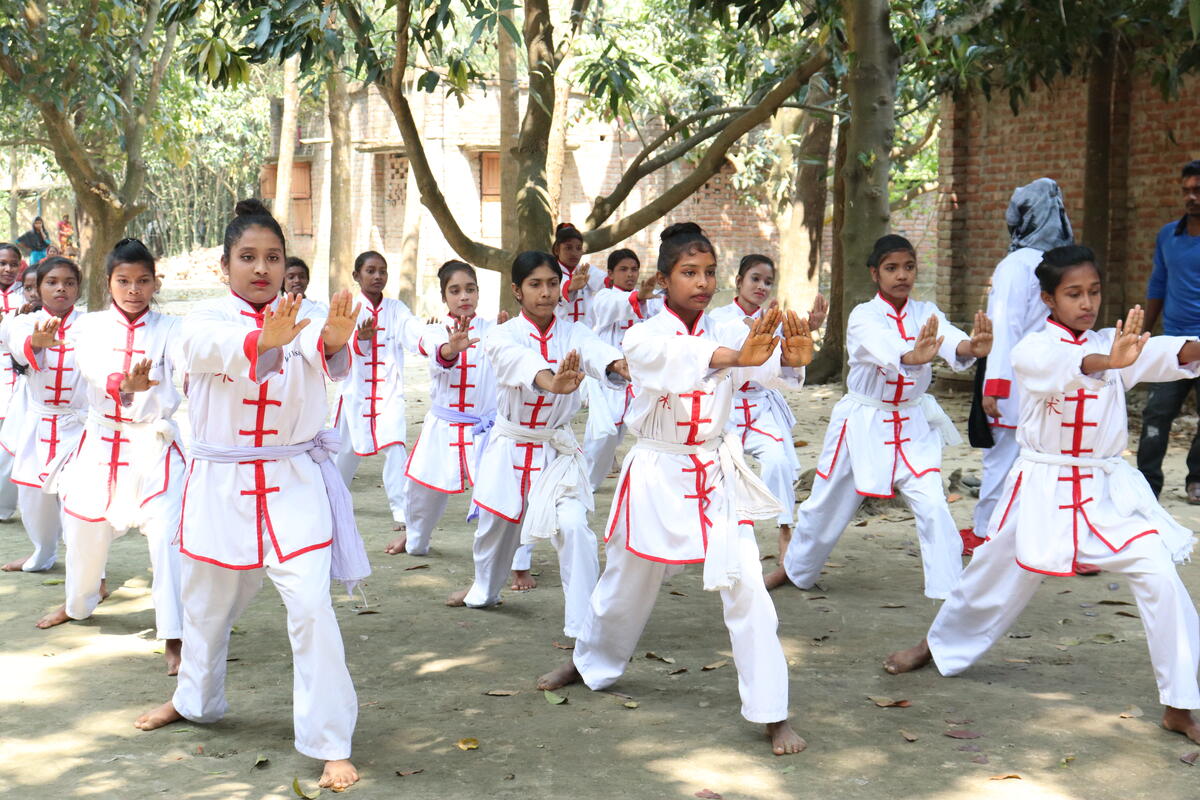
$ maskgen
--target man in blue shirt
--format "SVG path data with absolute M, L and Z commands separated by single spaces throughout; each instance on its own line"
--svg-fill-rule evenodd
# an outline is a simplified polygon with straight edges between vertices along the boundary
M 1152 272 L 1147 291 L 1145 330 L 1151 330 L 1161 313 L 1164 335 L 1200 336 L 1200 159 L 1184 165 L 1181 176 L 1182 198 L 1186 207 L 1183 217 L 1164 226 L 1157 235 Z M 1151 384 L 1142 420 L 1143 424 L 1137 457 L 1138 466 L 1157 497 L 1163 486 L 1162 462 L 1167 450 L 1170 428 L 1192 389 L 1200 387 L 1200 379 L 1185 379 L 1179 381 Z M 1189 504 L 1200 505 L 1200 430 L 1187 455 L 1186 493 Z

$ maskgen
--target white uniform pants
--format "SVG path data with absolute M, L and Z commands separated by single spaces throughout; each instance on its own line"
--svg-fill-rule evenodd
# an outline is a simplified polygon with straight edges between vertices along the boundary
M 593 492 L 597 491 L 600 486 L 612 470 L 616 453 L 624 437 L 626 429 L 624 424 L 616 425 L 616 432 L 610 435 L 604 435 L 594 439 L 585 437 L 583 445 L 583 451 L 589 465 L 589 471 L 590 481 Z
M 1016 440 L 1015 430 L 1006 428 L 991 427 L 995 446 L 982 450 L 982 474 L 979 498 L 974 511 L 974 531 L 978 537 L 987 537 L 988 525 L 995 508 L 1002 494 L 1005 483 L 1013 465 L 1019 454 L 1020 447 Z
M 577 500 L 566 498 L 559 501 L 557 508 L 559 531 L 551 540 L 558 554 L 560 574 L 565 601 L 564 618 L 564 634 L 569 637 L 577 637 L 587 613 L 589 599 L 600 573 L 596 536 L 588 526 L 585 506 Z M 501 589 L 505 587 L 515 552 L 519 544 L 521 526 L 481 509 L 473 546 L 475 578 L 463 602 L 469 607 L 487 607 L 499 603 Z
M 641 558 L 626 550 L 624 537 L 618 534 L 608 542 L 606 568 L 591 598 L 588 617 L 574 646 L 573 661 L 585 684 L 593 690 L 605 689 L 615 683 L 625 670 L 649 618 L 664 578 L 679 568 Z M 742 716 L 753 723 L 780 722 L 788 718 L 788 683 L 786 659 L 779 638 L 777 613 L 763 582 L 758 548 L 751 525 L 740 525 L 738 543 L 742 576 L 732 589 L 720 591 L 737 673 Z
M 44 493 L 40 488 L 23 485 L 18 485 L 18 505 L 25 530 L 34 547 L 33 553 L 24 564 L 23 571 L 30 572 L 48 570 L 56 563 L 57 545 L 62 533 L 61 511 L 58 496 Z
M 520 545 L 517 549 L 512 560 L 511 569 L 514 571 L 527 571 L 531 569 L 532 563 L 532 555 L 534 547 L 534 543 L 524 545 Z
M 10 479 L 14 456 L 0 447 L 0 521 L 6 521 L 12 518 L 16 512 L 18 503 L 18 488 L 17 484 L 12 483 Z
M 800 505 L 792 538 L 784 559 L 784 565 L 789 578 L 798 587 L 809 589 L 818 579 L 821 569 L 864 498 L 856 492 L 849 457 L 837 458 L 828 480 L 816 475 L 811 496 Z M 939 472 L 928 472 L 917 479 L 905 466 L 897 466 L 895 490 L 900 492 L 915 516 L 923 563 L 926 597 L 940 599 L 947 597 L 958 581 L 962 571 L 962 541 L 948 508 Z
M 139 528 L 146 537 L 153 576 L 151 594 L 155 612 L 157 639 L 182 639 L 183 626 L 180 587 L 181 556 L 176 538 L 180 519 L 180 496 L 175 492 L 167 492 L 153 499 L 146 505 L 147 519 Z M 63 526 L 66 548 L 65 611 L 70 618 L 80 620 L 90 617 L 100 602 L 100 583 L 104 575 L 111 542 L 119 535 L 107 521 L 87 522 L 64 512 Z
M 382 474 L 382 482 L 389 501 L 394 522 L 405 523 L 405 496 L 410 481 L 405 474 L 407 459 L 406 449 L 403 445 L 397 444 L 385 448 L 381 451 L 385 459 Z M 356 454 L 351 446 L 348 432 L 343 432 L 342 450 L 336 457 L 336 464 L 348 488 L 363 457 Z
M 760 476 L 775 498 L 779 500 L 784 509 L 777 518 L 777 525 L 793 525 L 796 499 L 794 484 L 795 478 L 794 469 L 785 449 L 794 447 L 789 435 L 785 435 L 782 441 L 777 441 L 772 437 L 756 431 L 751 431 L 746 434 L 744 445 L 744 452 L 758 461 L 760 468 Z M 765 423 L 765 419 L 759 421 Z
M 444 513 L 449 499 L 452 495 L 432 489 L 409 479 L 405 495 L 405 518 L 407 522 L 407 535 L 406 552 L 415 555 L 426 555 L 429 550 L 431 535 Z
M 1156 534 L 1138 538 L 1116 554 L 1094 536 L 1089 534 L 1079 540 L 1077 560 L 1126 575 L 1141 615 L 1162 704 L 1185 709 L 1200 709 L 1200 690 L 1197 685 L 1197 669 L 1200 664 L 1200 622 L 1193 604 L 1168 553 Z M 958 586 L 942 606 L 929 631 L 927 640 L 939 671 L 946 676 L 958 674 L 970 666 L 1010 629 L 1045 577 L 1021 568 L 1015 562 L 1015 536 L 1005 533 L 977 548 Z
M 173 703 L 180 715 L 198 724 L 219 721 L 229 709 L 224 690 L 231 628 L 261 587 L 264 572 L 272 580 L 286 607 L 292 656 L 295 747 L 301 754 L 325 761 L 349 758 L 358 707 L 356 695 L 345 661 L 343 643 L 330 598 L 330 547 L 317 549 L 280 563 L 269 541 L 264 543 L 265 565 L 264 569 L 232 570 L 185 557 L 181 558 L 184 650 Z

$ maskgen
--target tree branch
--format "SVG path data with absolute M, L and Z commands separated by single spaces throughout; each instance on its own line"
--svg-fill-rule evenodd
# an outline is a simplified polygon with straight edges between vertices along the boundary
M 893 149 L 890 157 L 893 162 L 906 161 L 924 150 L 936 133 L 940 119 L 940 113 L 935 113 L 929 121 L 920 139 L 903 147 Z
M 1002 4 L 1004 0 L 984 0 L 975 9 L 948 21 L 941 15 L 932 33 L 934 37 L 949 37 L 961 35 L 967 33 L 992 15 Z
M 929 181 L 909 188 L 905 194 L 890 204 L 890 212 L 893 214 L 908 207 L 920 197 L 937 189 L 939 185 L 937 181 Z
M 126 125 L 125 145 L 126 155 L 126 164 L 124 180 L 120 193 L 125 202 L 133 205 L 144 187 L 147 169 L 143 155 L 146 127 L 155 112 L 165 74 L 173 55 L 178 23 L 171 23 L 166 29 L 161 49 L 150 76 L 145 97 L 141 103 L 125 109 Z M 147 23 L 153 18 L 153 27 L 156 27 L 161 5 L 155 1 L 147 10 Z M 148 51 L 151 42 L 150 37 L 145 37 L 143 42 Z M 132 212 L 133 217 L 140 213 L 139 209 Z
M 584 233 L 585 245 L 588 251 L 601 250 L 627 238 L 663 216 L 692 194 L 721 169 L 727 152 L 743 135 L 767 119 L 817 72 L 829 63 L 829 56 L 822 52 L 811 57 L 775 86 L 758 105 L 732 120 L 716 138 L 703 157 L 691 172 L 650 203 L 612 224 Z

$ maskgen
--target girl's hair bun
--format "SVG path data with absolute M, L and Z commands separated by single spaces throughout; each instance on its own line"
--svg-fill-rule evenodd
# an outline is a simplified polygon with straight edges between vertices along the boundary
M 687 221 L 672 224 L 666 227 L 660 235 L 660 241 L 666 241 L 672 238 L 685 235 L 690 236 L 703 236 L 703 232 L 700 226 L 694 222 Z
M 255 216 L 261 216 L 274 217 L 266 207 L 261 200 L 254 198 L 239 200 L 235 206 L 234 213 L 236 217 Z

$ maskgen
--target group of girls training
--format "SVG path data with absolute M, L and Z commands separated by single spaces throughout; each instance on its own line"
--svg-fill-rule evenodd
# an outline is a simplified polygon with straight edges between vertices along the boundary
M 396 532 L 385 552 L 424 556 L 451 495 L 470 492 L 474 578 L 445 601 L 451 606 L 494 607 L 505 588 L 531 589 L 530 549 L 548 539 L 559 558 L 564 633 L 576 641 L 570 659 L 537 680 L 544 690 L 579 681 L 598 691 L 621 680 L 665 580 L 688 564 L 700 565 L 704 590 L 720 593 L 745 720 L 763 725 L 775 755 L 798 753 L 807 746 L 789 723 L 789 678 L 770 589 L 787 583 L 810 588 L 863 498 L 901 495 L 916 517 L 927 596 L 945 600 L 922 642 L 887 657 L 885 670 L 899 674 L 933 662 L 945 676 L 966 670 L 1013 624 L 1044 575 L 1072 575 L 1084 564 L 1127 574 L 1143 618 L 1167 727 L 1198 742 L 1200 622 L 1174 565 L 1191 551 L 1193 536 L 1161 508 L 1139 474 L 1120 457 L 1127 439 L 1124 391 L 1137 382 L 1200 376 L 1200 341 L 1147 334 L 1137 306 L 1114 328 L 1094 330 L 1101 293 L 1100 267 L 1090 249 L 1064 241 L 1024 261 L 1039 322 L 994 352 L 991 318 L 977 311 L 971 332 L 958 329 L 933 303 L 913 298 L 918 253 L 902 236 L 882 236 L 865 264 L 879 292 L 849 315 L 847 393 L 833 408 L 809 498 L 796 508 L 795 420 L 784 392 L 799 391 L 828 307 L 821 296 L 803 317 L 771 299 L 776 267 L 762 254 L 741 258 L 733 303 L 709 311 L 717 290 L 718 250 L 695 223 L 674 224 L 663 230 L 655 268 L 647 274 L 634 250 L 612 251 L 604 274 L 582 262 L 584 237 L 571 225 L 559 225 L 551 253 L 523 251 L 511 263 L 511 289 L 520 313 L 493 321 L 478 316 L 479 285 L 471 265 L 450 260 L 438 272 L 445 317 L 421 321 L 400 300 L 384 297 L 389 267 L 380 253 L 364 252 L 353 263 L 359 295 L 338 291 L 326 306 L 306 298 L 308 268 L 288 255 L 282 229 L 260 202 L 242 201 L 226 230 L 221 263 L 230 293 L 177 318 L 154 311 L 155 257 L 136 239 L 119 242 L 106 261 L 110 309 L 77 312 L 81 275 L 72 260 L 50 256 L 22 274 L 19 249 L 0 244 L 0 343 L 6 368 L 0 386 L 0 467 L 11 477 L 0 490 L 0 518 L 19 512 L 33 551 L 2 569 L 35 573 L 51 568 L 65 542 L 65 602 L 36 623 L 42 628 L 89 617 L 106 595 L 105 570 L 111 540 L 134 527 L 146 535 L 153 574 L 152 600 L 175 694 L 134 722 L 146 732 L 179 720 L 210 723 L 226 714 L 225 675 L 231 628 L 268 576 L 285 602 L 293 660 L 295 748 L 324 763 L 321 785 L 340 792 L 359 779 L 350 757 L 358 705 L 329 593 L 331 579 L 351 590 L 371 574 L 348 490 L 361 457 L 384 454 L 383 481 Z M 954 425 L 929 392 L 936 357 L 960 372 L 987 355 L 1013 382 L 1016 453 L 980 532 L 982 540 L 964 570 L 963 540 L 950 515 L 940 475 L 942 447 L 959 441 Z M 431 402 L 415 443 L 407 442 L 403 370 L 406 356 L 428 364 Z M 779 567 L 763 576 L 754 520 L 778 526 Z M 593 492 L 615 472 L 611 509 L 598 514 Z M 185 442 L 174 419 L 186 394 L 192 436 Z M 335 410 L 325 403 L 328 381 L 341 383 Z M 582 443 L 571 422 L 587 406 Z M 634 441 L 617 462 L 627 432 Z

